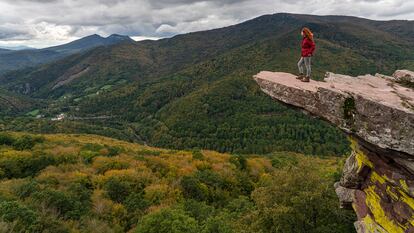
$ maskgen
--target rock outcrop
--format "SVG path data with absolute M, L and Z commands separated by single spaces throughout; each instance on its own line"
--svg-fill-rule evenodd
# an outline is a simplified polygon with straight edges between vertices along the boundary
M 348 134 L 351 141 L 352 153 L 346 161 L 341 179 L 335 186 L 336 192 L 339 196 L 341 207 L 353 207 L 359 219 L 355 223 L 356 230 L 361 233 L 370 232 L 382 232 L 403 233 L 414 232 L 414 90 L 399 84 L 400 80 L 410 81 L 412 72 L 404 70 L 395 72 L 394 77 L 377 74 L 376 76 L 368 75 L 356 77 L 327 73 L 324 81 L 312 81 L 308 83 L 304 83 L 296 79 L 294 75 L 287 73 L 262 71 L 254 77 L 261 89 L 270 96 L 287 104 L 301 108 L 328 121 L 342 129 Z
M 414 72 L 407 70 L 397 70 L 393 75 L 393 79 L 394 77 L 397 82 L 407 82 L 414 83 Z

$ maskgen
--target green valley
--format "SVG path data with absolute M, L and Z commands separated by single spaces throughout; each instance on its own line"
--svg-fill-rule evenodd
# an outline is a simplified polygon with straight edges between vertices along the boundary
M 337 130 L 325 123 L 273 102 L 270 98 L 261 93 L 251 77 L 261 70 L 273 70 L 296 72 L 296 63 L 299 57 L 300 28 L 305 25 L 311 27 L 316 34 L 317 50 L 314 60 L 314 79 L 322 79 L 325 72 L 329 71 L 353 75 L 378 72 L 389 74 L 398 68 L 414 69 L 413 29 L 411 21 L 378 22 L 354 17 L 276 14 L 263 16 L 238 25 L 208 31 L 185 34 L 162 40 L 120 44 L 109 47 L 101 47 L 49 64 L 5 74 L 0 80 L 2 88 L 45 104 L 40 108 L 24 109 L 16 114 L 3 117 L 0 126 L 4 130 L 21 130 L 42 133 L 94 133 L 157 146 L 177 149 L 202 148 L 226 152 L 249 153 L 267 153 L 273 151 L 294 151 L 307 154 L 340 155 L 347 151 L 348 145 L 344 136 Z M 93 120 L 66 120 L 58 122 L 47 120 L 61 113 L 76 119 L 97 119 Z M 23 116 L 38 109 L 43 119 L 31 119 Z

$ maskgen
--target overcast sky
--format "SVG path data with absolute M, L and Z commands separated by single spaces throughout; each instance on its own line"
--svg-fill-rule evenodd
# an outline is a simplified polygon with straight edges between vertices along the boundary
M 414 0 L 238 0 L 211 0 L 207 1 L 189 0 L 0 0 L 0 45 L 26 45 L 34 47 L 44 47 L 68 42 L 75 39 L 95 33 L 105 36 L 115 33 L 131 36 L 135 39 L 168 37 L 176 34 L 222 27 L 234 24 L 265 14 L 281 12 L 314 14 L 321 15 L 333 14 L 338 15 L 350 15 L 382 20 L 399 19 L 414 20 Z

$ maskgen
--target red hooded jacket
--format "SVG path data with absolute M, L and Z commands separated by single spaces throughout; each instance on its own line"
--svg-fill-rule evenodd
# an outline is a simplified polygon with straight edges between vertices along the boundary
M 315 45 L 314 41 L 311 40 L 306 37 L 304 37 L 302 41 L 302 45 L 301 56 L 303 57 L 307 57 L 312 56 L 315 50 Z

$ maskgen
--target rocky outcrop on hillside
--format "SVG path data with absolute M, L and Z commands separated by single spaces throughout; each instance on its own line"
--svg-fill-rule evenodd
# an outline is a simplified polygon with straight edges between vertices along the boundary
M 414 83 L 414 72 L 407 70 L 397 70 L 393 75 L 393 79 L 394 77 L 397 82 L 409 82 Z
M 359 219 L 354 223 L 358 233 L 375 232 L 384 232 L 401 233 L 414 232 L 414 90 L 401 83 L 408 84 L 414 80 L 413 72 L 405 70 L 398 70 L 392 77 L 379 74 L 354 77 L 331 73 L 327 73 L 324 81 L 313 81 L 306 83 L 297 80 L 294 75 L 287 73 L 263 71 L 253 77 L 265 93 L 282 102 L 305 110 L 330 122 L 343 130 L 348 134 L 351 141 L 352 153 L 346 161 L 341 179 L 335 186 L 342 207 L 347 208 L 353 207 Z

